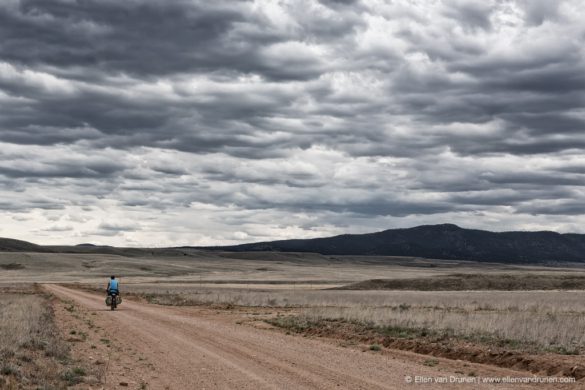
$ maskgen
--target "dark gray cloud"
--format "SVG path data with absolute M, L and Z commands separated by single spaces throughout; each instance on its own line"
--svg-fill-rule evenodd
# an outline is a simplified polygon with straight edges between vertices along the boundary
M 527 0 L 520 3 L 524 8 L 526 19 L 526 23 L 530 25 L 540 25 L 546 21 L 557 21 L 559 18 L 559 7 L 563 3 L 558 1 L 536 0 Z
M 198 72 L 229 75 L 234 72 L 260 74 L 271 79 L 305 79 L 319 76 L 321 68 L 318 57 L 301 56 L 285 51 L 280 54 L 274 45 L 316 36 L 345 34 L 352 25 L 338 23 L 327 23 L 326 28 L 311 18 L 299 21 L 302 26 L 287 34 L 274 25 L 279 20 L 269 20 L 272 15 L 254 12 L 253 4 L 247 1 L 231 2 L 215 2 L 176 0 L 170 1 L 140 1 L 128 3 L 112 1 L 97 1 L 23 0 L 9 3 L 0 8 L 0 23 L 3 42 L 0 46 L 0 56 L 11 62 L 27 66 L 50 66 L 60 68 L 62 72 L 74 67 L 91 68 L 89 76 L 104 72 L 150 77 Z M 267 52 L 266 49 L 276 49 L 275 53 Z
M 0 3 L 0 206 L 8 220 L 0 220 L 0 234 L 33 239 L 32 230 L 48 241 L 67 242 L 71 237 L 117 244 L 202 244 L 319 235 L 448 221 L 495 230 L 500 228 L 582 230 L 585 134 L 585 65 L 583 11 L 578 1 L 504 1 L 396 2 L 312 0 L 274 2 L 254 1 L 215 1 L 11 0 Z
M 455 20 L 467 29 L 473 31 L 479 28 L 485 30 L 489 31 L 492 27 L 490 19 L 491 13 L 491 8 L 489 3 L 465 1 L 454 1 L 450 6 L 445 8 L 445 15 L 454 19 Z
M 0 166 L 0 174 L 6 177 L 13 178 L 53 178 L 57 177 L 76 178 L 91 178 L 106 179 L 122 171 L 124 167 L 117 163 L 112 161 L 92 161 L 89 159 L 84 161 L 67 161 L 51 162 L 47 164 L 38 164 L 21 161 L 20 164 L 14 164 L 11 166 Z
M 244 19 L 237 11 L 200 6 L 194 2 L 183 1 L 163 2 L 141 2 L 123 3 L 111 1 L 87 1 L 81 2 L 24 0 L 3 6 L 0 15 L 3 40 L 0 55 L 9 61 L 28 66 L 48 65 L 58 67 L 91 67 L 95 71 L 104 71 L 146 75 L 160 75 L 197 70 L 214 70 L 221 66 L 229 70 L 229 64 L 238 54 L 222 46 L 227 43 L 222 40 L 233 24 Z

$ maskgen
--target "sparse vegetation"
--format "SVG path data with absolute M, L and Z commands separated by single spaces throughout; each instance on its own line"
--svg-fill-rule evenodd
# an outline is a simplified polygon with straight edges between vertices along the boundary
M 83 378 L 86 374 L 86 373 L 85 369 L 79 367 L 75 367 L 75 368 L 67 370 L 62 374 L 62 379 L 66 381 L 69 386 L 74 385 L 83 382 Z
M 423 363 L 423 365 L 430 367 L 433 367 L 439 364 L 439 361 L 436 359 L 426 359 Z
M 0 369 L 0 374 L 4 375 L 5 376 L 14 376 L 18 377 L 19 373 L 19 371 L 17 367 L 13 365 L 8 363 L 4 363 Z
M 383 307 L 314 307 L 302 309 L 301 322 L 327 320 L 342 320 L 354 323 L 358 323 L 377 328 L 386 336 L 401 338 L 437 338 L 454 337 L 472 342 L 506 348 L 512 350 L 528 350 L 532 352 L 555 351 L 562 354 L 577 354 L 585 349 L 585 317 L 583 312 L 557 310 L 552 317 L 547 309 L 538 305 L 526 304 L 522 306 L 506 307 L 505 301 L 500 301 L 497 308 L 489 310 L 473 305 L 459 305 L 457 301 L 451 302 L 447 300 L 440 306 L 417 305 L 405 310 L 400 305 Z
M 25 268 L 25 266 L 23 264 L 19 263 L 8 263 L 6 264 L 0 264 L 0 268 L 6 270 L 20 270 Z
M 302 315 L 291 315 L 282 317 L 274 317 L 266 320 L 268 323 L 305 336 L 317 336 L 342 339 L 342 346 L 354 344 L 369 345 L 369 350 L 376 351 L 383 346 L 392 349 L 401 349 L 427 355 L 506 367 L 519 367 L 535 373 L 545 371 L 557 372 L 562 371 L 564 375 L 572 376 L 578 379 L 585 377 L 585 369 L 578 362 L 569 360 L 559 361 L 547 354 L 553 351 L 536 342 L 523 342 L 518 340 L 500 339 L 496 335 L 485 333 L 470 334 L 462 336 L 451 329 L 438 330 L 416 327 L 382 326 L 367 322 L 343 319 L 317 319 Z M 440 363 L 435 359 L 427 359 L 422 364 L 431 367 Z
M 53 313 L 47 297 L 37 294 L 0 293 L 0 359 L 2 363 L 0 369 L 0 388 L 62 388 L 65 382 L 60 374 L 64 363 L 68 363 L 69 355 L 69 349 L 65 342 L 60 338 L 58 330 L 53 321 Z
M 380 351 L 382 349 L 380 345 L 376 344 L 372 344 L 371 346 L 370 344 L 369 350 L 374 351 Z

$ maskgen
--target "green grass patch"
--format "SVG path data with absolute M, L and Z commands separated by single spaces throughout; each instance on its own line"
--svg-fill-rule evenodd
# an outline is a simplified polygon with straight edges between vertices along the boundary
M 80 367 L 76 367 L 71 369 L 70 369 L 62 373 L 62 379 L 67 382 L 68 385 L 72 386 L 83 382 L 83 377 L 86 376 L 86 370 Z
M 423 363 L 423 365 L 430 367 L 433 367 L 438 365 L 439 363 L 440 362 L 436 359 L 426 359 Z

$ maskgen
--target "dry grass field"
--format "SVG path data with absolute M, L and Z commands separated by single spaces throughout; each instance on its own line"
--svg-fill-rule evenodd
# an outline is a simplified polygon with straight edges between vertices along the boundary
M 61 282 L 103 282 L 111 273 L 123 277 L 125 283 L 146 282 L 187 283 L 200 283 L 277 284 L 289 283 L 302 284 L 346 284 L 372 279 L 397 279 L 424 278 L 458 273 L 471 274 L 501 273 L 514 274 L 585 274 L 583 266 L 562 267 L 522 266 L 498 264 L 397 257 L 325 256 L 314 254 L 282 253 L 259 252 L 255 253 L 231 253 L 192 251 L 179 256 L 143 255 L 124 256 L 115 254 L 7 252 L 0 252 L 0 283 Z
M 63 388 L 73 382 L 75 378 L 67 373 L 66 365 L 69 359 L 68 345 L 61 337 L 59 331 L 55 325 L 51 306 L 48 302 L 48 297 L 27 289 L 12 289 L 12 290 L 0 292 L 0 389 L 53 389 Z
M 429 333 L 441 337 L 458 337 L 466 340 L 502 346 L 509 348 L 527 350 L 531 352 L 550 351 L 566 354 L 581 354 L 585 349 L 585 293 L 581 292 L 466 292 L 464 296 L 460 293 L 427 293 L 411 291 L 402 293 L 390 292 L 383 298 L 379 295 L 377 304 L 374 299 L 368 305 L 332 306 L 310 307 L 302 310 L 300 320 L 317 321 L 325 319 L 340 319 L 382 328 L 409 329 L 421 334 Z
M 141 296 L 153 303 L 171 305 L 197 305 L 218 304 L 231 307 L 295 308 L 297 323 L 336 319 L 360 323 L 375 327 L 393 327 L 432 332 L 437 335 L 445 335 L 483 342 L 506 344 L 511 348 L 520 348 L 532 351 L 553 351 L 567 354 L 580 353 L 585 350 L 585 291 L 376 291 L 312 290 L 307 288 L 269 289 L 253 288 L 219 288 L 190 285 L 133 284 L 125 287 L 125 292 Z
M 113 273 L 121 277 L 124 292 L 138 294 L 153 303 L 176 305 L 196 305 L 219 304 L 227 306 L 289 308 L 300 308 L 299 321 L 310 321 L 335 319 L 385 327 L 389 326 L 432 331 L 436 333 L 476 340 L 505 342 L 511 347 L 575 353 L 585 349 L 585 292 L 581 290 L 567 292 L 554 289 L 584 287 L 585 273 L 581 266 L 552 268 L 404 258 L 322 256 L 313 254 L 277 253 L 227 253 L 194 251 L 181 256 L 159 257 L 142 255 L 137 257 L 103 254 L 0 253 L 0 263 L 13 268 L 2 275 L 10 274 L 12 280 L 81 283 L 98 290 L 103 290 L 108 275 Z M 405 291 L 366 290 L 360 291 L 334 289 L 346 285 L 356 288 L 381 288 L 363 280 L 385 278 L 382 287 Z M 525 289 L 534 291 L 490 291 L 490 288 L 505 290 Z M 440 291 L 436 290 L 466 290 L 462 291 Z
M 178 256 L 122 256 L 115 254 L 0 253 L 0 286 L 34 282 L 63 283 L 102 292 L 110 274 L 117 274 L 122 279 L 122 294 L 133 295 L 151 303 L 176 306 L 209 306 L 243 316 L 243 322 L 266 322 L 286 332 L 340 339 L 342 343 L 368 344 L 375 350 L 386 347 L 411 350 L 419 353 L 517 368 L 536 372 L 560 370 L 567 376 L 585 377 L 585 368 L 577 373 L 569 370 L 585 365 L 585 271 L 579 264 L 560 267 L 523 266 L 402 258 L 329 257 L 309 254 L 294 254 L 197 252 Z M 13 294 L 2 298 L 2 331 L 6 336 L 2 348 L 12 347 L 4 379 L 17 376 L 23 346 L 34 330 L 15 327 L 20 322 L 33 324 L 48 314 L 40 309 L 42 296 Z M 561 358 L 567 368 L 552 365 Z M 60 380 L 56 372 L 44 374 Z M 370 279 L 384 279 L 374 283 Z

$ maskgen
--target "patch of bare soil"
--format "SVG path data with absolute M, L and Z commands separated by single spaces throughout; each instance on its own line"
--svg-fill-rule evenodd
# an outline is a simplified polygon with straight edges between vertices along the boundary
M 378 329 L 362 324 L 340 320 L 298 321 L 293 317 L 282 317 L 267 320 L 270 324 L 309 336 L 315 336 L 373 345 L 413 352 L 431 356 L 491 365 L 518 370 L 528 371 L 535 374 L 551 376 L 562 376 L 573 377 L 578 380 L 585 378 L 585 356 L 572 356 L 549 353 L 533 354 L 508 349 L 494 345 L 483 345 L 454 338 L 445 337 L 438 339 L 419 334 L 385 335 Z M 407 330 L 399 330 L 391 333 L 399 333 Z

